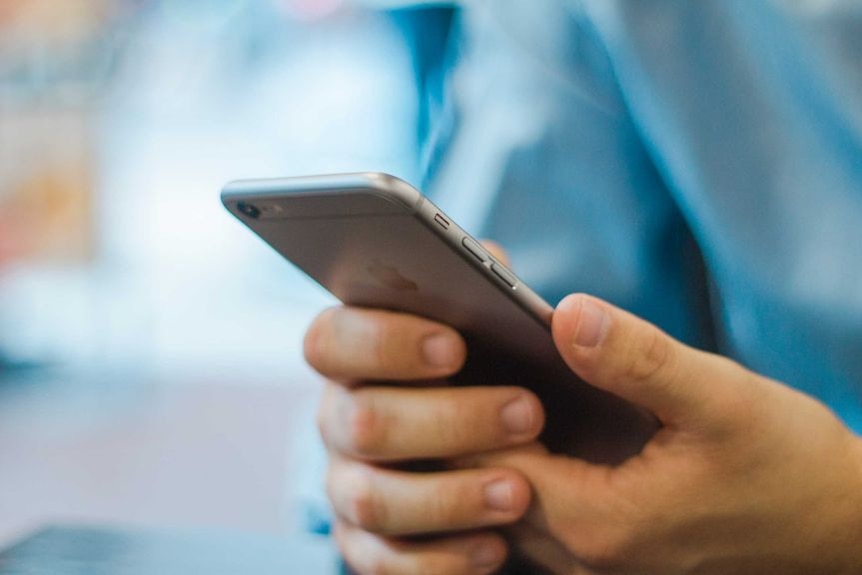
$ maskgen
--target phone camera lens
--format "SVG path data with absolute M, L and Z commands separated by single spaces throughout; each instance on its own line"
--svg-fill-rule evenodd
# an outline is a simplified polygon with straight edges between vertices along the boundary
M 243 202 L 239 202 L 237 205 L 237 209 L 242 213 L 250 218 L 257 219 L 261 213 L 260 209 L 253 205 Z

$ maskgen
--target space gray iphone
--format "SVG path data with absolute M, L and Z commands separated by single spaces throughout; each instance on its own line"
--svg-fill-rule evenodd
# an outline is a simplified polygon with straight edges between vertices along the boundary
M 656 429 L 656 418 L 616 397 L 589 386 L 571 373 L 555 349 L 550 332 L 551 307 L 430 201 L 404 181 L 384 174 L 364 173 L 277 179 L 235 181 L 225 186 L 221 198 L 227 209 L 261 238 L 347 305 L 408 312 L 450 325 L 461 332 L 468 343 L 468 362 L 454 382 L 472 385 L 517 385 L 532 389 L 541 399 L 548 414 L 543 440 L 550 449 L 602 463 L 617 463 L 638 452 Z

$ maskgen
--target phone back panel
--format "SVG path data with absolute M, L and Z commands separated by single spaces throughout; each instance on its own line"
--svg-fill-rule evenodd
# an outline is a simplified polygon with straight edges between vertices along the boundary
M 530 388 L 541 397 L 549 418 L 544 439 L 550 448 L 599 462 L 616 463 L 637 452 L 656 428 L 655 418 L 615 397 L 588 386 L 569 371 L 555 349 L 549 330 L 552 309 L 489 254 L 481 252 L 484 262 L 463 244 L 466 234 L 427 199 L 399 179 L 374 174 L 236 182 L 226 187 L 222 197 L 227 208 L 265 241 L 347 305 L 401 311 L 429 318 L 456 328 L 467 339 L 469 360 L 457 383 L 518 385 Z M 259 210 L 255 218 L 244 211 Z

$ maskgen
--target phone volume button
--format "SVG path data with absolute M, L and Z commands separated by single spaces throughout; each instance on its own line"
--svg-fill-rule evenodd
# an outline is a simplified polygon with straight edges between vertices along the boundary
M 470 238 L 465 236 L 462 241 L 462 244 L 467 251 L 482 263 L 488 261 L 488 257 L 486 253 L 480 245 L 476 242 Z
M 517 284 L 517 280 L 513 275 L 503 268 L 496 263 L 492 263 L 491 268 L 495 275 L 507 284 L 511 288 L 515 288 Z

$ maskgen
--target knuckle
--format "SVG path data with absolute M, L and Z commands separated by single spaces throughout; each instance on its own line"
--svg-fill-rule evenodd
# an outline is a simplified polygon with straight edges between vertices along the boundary
M 380 532 L 385 522 L 382 504 L 378 498 L 372 478 L 366 473 L 359 473 L 351 478 L 352 482 L 347 500 L 348 506 L 347 514 L 351 518 L 355 525 L 366 531 L 373 532 Z
M 383 442 L 385 430 L 373 401 L 366 395 L 362 393 L 352 394 L 351 403 L 347 411 L 346 426 L 346 447 L 353 454 L 359 457 L 373 457 L 379 450 Z
M 671 369 L 674 361 L 674 351 L 671 339 L 654 326 L 648 326 L 645 336 L 637 339 L 632 351 L 628 365 L 625 371 L 625 376 L 628 380 L 636 383 L 655 379 L 658 375 Z

